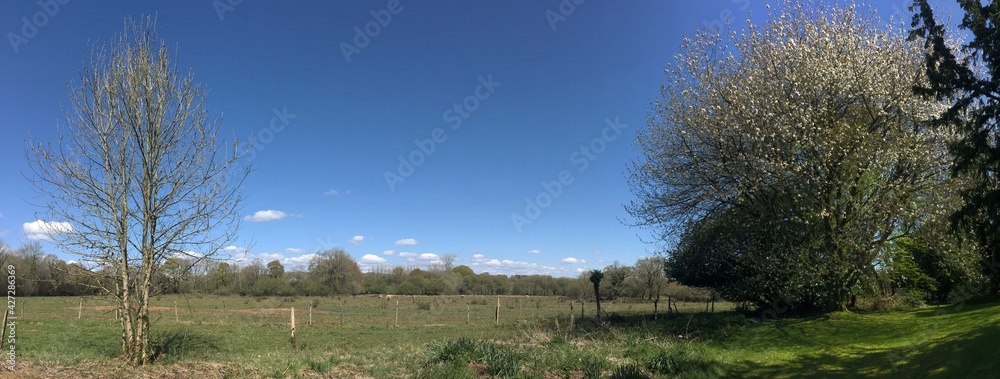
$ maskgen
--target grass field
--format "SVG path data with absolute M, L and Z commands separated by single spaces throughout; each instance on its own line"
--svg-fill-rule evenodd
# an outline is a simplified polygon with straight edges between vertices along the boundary
M 574 329 L 569 329 L 570 301 L 558 298 L 534 297 L 501 297 L 500 324 L 495 326 L 496 297 L 402 297 L 389 300 L 367 297 L 323 298 L 248 298 L 187 295 L 158 297 L 153 305 L 154 333 L 159 359 L 153 367 L 138 369 L 125 367 L 114 358 L 121 345 L 112 305 L 101 298 L 85 298 L 80 319 L 80 298 L 19 298 L 16 351 L 22 377 L 199 377 L 479 377 L 488 376 L 542 378 L 633 377 L 986 377 L 1000 371 L 1000 354 L 993 345 L 1000 339 L 1000 304 L 961 305 L 868 315 L 840 313 L 804 319 L 762 321 L 732 312 L 730 304 L 718 303 L 714 313 L 705 313 L 705 303 L 681 303 L 681 314 L 652 320 L 652 303 L 602 302 L 609 317 L 603 328 L 593 322 L 593 302 L 584 304 L 585 319 L 580 320 L 580 302 L 574 302 Z M 291 348 L 289 337 L 290 307 L 296 308 L 296 349 Z M 395 326 L 397 300 L 399 304 L 399 327 Z M 313 324 L 308 325 L 310 305 Z

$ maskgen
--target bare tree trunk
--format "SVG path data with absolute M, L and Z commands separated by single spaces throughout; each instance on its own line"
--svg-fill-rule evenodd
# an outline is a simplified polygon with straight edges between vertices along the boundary
M 81 73 L 80 84 L 70 95 L 72 108 L 65 111 L 66 126 L 60 130 L 58 143 L 46 144 L 31 140 L 29 162 L 35 174 L 34 186 L 46 200 L 47 220 L 58 220 L 51 231 L 56 243 L 67 253 L 78 255 L 95 266 L 85 272 L 95 277 L 103 292 L 115 298 L 121 323 L 122 357 L 133 366 L 152 363 L 150 298 L 163 290 L 157 277 L 164 262 L 178 257 L 187 260 L 182 275 L 203 260 L 210 259 L 234 239 L 240 223 L 239 206 L 243 199 L 240 187 L 251 169 L 238 162 L 247 153 L 233 143 L 231 152 L 219 138 L 219 122 L 208 117 L 203 105 L 205 92 L 189 72 L 181 74 L 172 61 L 173 55 L 157 37 L 153 19 L 135 21 L 127 18 L 124 32 L 110 43 L 109 50 L 95 44 Z

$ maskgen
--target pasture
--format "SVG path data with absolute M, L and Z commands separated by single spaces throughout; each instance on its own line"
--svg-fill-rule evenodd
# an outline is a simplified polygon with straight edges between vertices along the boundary
M 554 297 L 500 296 L 500 318 L 496 324 L 497 297 L 471 296 L 395 296 L 391 299 L 370 296 L 320 297 L 224 297 L 209 295 L 171 295 L 156 297 L 151 305 L 154 339 L 162 369 L 200 362 L 212 363 L 197 370 L 209 371 L 206 375 L 279 377 L 321 375 L 332 372 L 350 376 L 399 377 L 420 372 L 430 346 L 462 337 L 472 339 L 510 342 L 547 340 L 552 333 L 569 334 L 571 303 L 576 333 L 584 333 L 594 328 L 595 303 L 575 301 Z M 27 373 L 50 366 L 97 367 L 116 364 L 111 360 L 120 350 L 120 332 L 112 302 L 100 297 L 84 297 L 81 308 L 81 297 L 34 297 L 18 299 L 17 359 Z M 653 302 L 624 302 L 602 301 L 603 313 L 611 315 L 646 317 L 651 324 L 653 316 Z M 296 311 L 296 348 L 292 349 L 290 339 L 290 308 Z M 706 303 L 679 303 L 680 311 L 704 311 Z M 729 303 L 715 303 L 716 312 L 732 308 Z M 660 301 L 660 313 L 665 312 L 666 300 Z M 108 373 L 126 369 L 115 366 Z
M 705 313 L 705 303 L 681 303 L 680 314 L 653 320 L 651 302 L 602 302 L 608 322 L 600 327 L 593 321 L 594 303 L 586 302 L 581 322 L 579 301 L 574 301 L 574 327 L 569 330 L 569 300 L 553 297 L 501 297 L 500 324 L 495 326 L 496 297 L 402 297 L 389 300 L 372 297 L 280 298 L 189 296 L 159 296 L 153 305 L 157 365 L 134 370 L 113 358 L 121 348 L 113 308 L 101 298 L 84 298 L 81 314 L 79 297 L 18 298 L 25 316 L 17 318 L 17 356 L 21 377 L 171 377 L 223 378 L 228 377 L 378 377 L 509 377 L 544 378 L 643 377 L 982 377 L 1000 370 L 994 343 L 1000 336 L 1000 304 L 964 304 L 871 314 L 835 313 L 815 317 L 769 321 L 732 312 L 732 304 L 716 303 L 714 312 Z M 291 307 L 296 309 L 296 349 L 290 346 L 289 323 Z M 395 326 L 395 301 L 399 302 L 399 327 Z M 313 305 L 312 326 L 308 324 L 309 305 Z

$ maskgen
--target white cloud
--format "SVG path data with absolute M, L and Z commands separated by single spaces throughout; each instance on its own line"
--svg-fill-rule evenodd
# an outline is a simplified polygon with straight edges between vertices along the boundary
M 233 253 L 234 252 L 246 252 L 247 250 L 246 248 L 240 247 L 234 245 L 230 245 L 223 248 L 222 251 L 227 252 Z
M 0 219 L 4 218 L 4 216 L 2 212 L 0 212 Z
M 279 220 L 289 215 L 284 212 L 279 210 L 264 210 L 255 212 L 252 216 L 248 215 L 244 217 L 244 220 L 255 222 L 264 222 L 268 221 Z
M 541 252 L 540 250 L 534 249 L 533 250 L 529 250 L 528 253 L 531 254 L 540 254 Z
M 305 249 L 297 248 L 286 248 L 285 251 L 289 253 L 298 254 L 304 253 L 306 251 Z
M 364 236 L 360 235 L 355 235 L 350 241 L 351 243 L 356 245 L 360 245 L 364 242 L 365 238 Z
M 349 190 L 344 191 L 333 189 L 329 189 L 323 193 L 323 195 L 328 196 L 351 195 L 349 194 L 353 193 Z
M 393 250 L 384 250 L 382 253 L 382 255 L 388 256 L 392 256 L 395 255 L 395 251 Z
M 398 254 L 399 257 L 408 258 L 417 257 L 418 255 L 418 254 L 410 252 L 402 252 Z
M 266 264 L 271 261 L 276 260 L 280 262 L 286 258 L 283 254 L 275 252 L 268 253 L 262 253 L 257 256 Z
M 282 264 L 286 267 L 286 271 L 297 270 L 303 270 L 307 268 L 309 263 L 316 255 L 315 253 L 307 254 L 295 257 L 287 257 L 282 260 Z
M 564 259 L 560 260 L 560 262 L 572 264 L 582 264 L 587 262 L 584 260 L 571 257 L 569 257 Z
M 431 253 L 422 253 L 424 254 L 420 254 L 419 259 L 424 260 L 434 261 L 439 259 L 439 256 L 435 254 Z
M 407 238 L 405 239 L 401 239 L 396 241 L 395 244 L 401 246 L 408 246 L 417 245 L 418 243 L 419 242 L 415 239 L 411 238 Z
M 489 272 L 494 274 L 527 275 L 543 274 L 546 275 L 560 275 L 565 276 L 569 274 L 567 270 L 557 268 L 530 262 L 519 261 L 494 259 L 489 258 L 482 254 L 474 254 L 469 260 L 469 265 L 475 272 Z
M 52 241 L 55 234 L 70 232 L 74 230 L 71 224 L 67 222 L 48 222 L 41 220 L 37 220 L 29 223 L 23 223 L 22 230 L 28 240 L 43 240 Z
M 386 259 L 373 254 L 364 254 L 359 261 L 360 264 L 366 265 L 383 264 L 387 262 Z

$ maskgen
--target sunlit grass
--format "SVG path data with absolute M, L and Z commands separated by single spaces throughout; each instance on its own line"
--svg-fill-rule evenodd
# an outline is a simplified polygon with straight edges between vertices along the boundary
M 17 359 L 29 363 L 26 372 L 51 377 L 58 368 L 60 377 L 82 377 L 105 374 L 124 378 L 139 373 L 168 377 L 206 371 L 204 377 L 353 377 L 470 377 L 494 375 L 528 377 L 601 377 L 639 372 L 652 377 L 938 377 L 985 377 L 999 371 L 1000 363 L 994 345 L 1000 338 L 1000 304 L 930 307 L 911 311 L 871 314 L 837 313 L 807 318 L 764 321 L 729 311 L 731 304 L 717 304 L 715 313 L 704 313 L 704 303 L 682 304 L 682 315 L 652 317 L 651 303 L 607 302 L 607 325 L 599 326 L 593 321 L 593 303 L 585 304 L 585 318 L 580 318 L 579 302 L 574 303 L 574 330 L 569 330 L 569 301 L 557 298 L 501 298 L 501 325 L 494 325 L 496 298 L 457 297 L 380 299 L 369 297 L 321 298 L 255 298 L 190 296 L 162 296 L 153 303 L 154 335 L 158 363 L 150 368 L 135 369 L 123 366 L 114 358 L 120 350 L 120 334 L 111 305 L 101 298 L 85 298 L 82 317 L 78 319 L 79 298 L 30 298 L 23 301 L 27 315 L 18 319 Z M 290 307 L 296 307 L 296 349 L 291 348 L 289 325 Z M 394 326 L 396 301 L 400 304 L 399 327 Z M 308 324 L 309 305 L 313 305 L 313 325 Z M 420 303 L 430 303 L 429 309 L 421 309 Z

